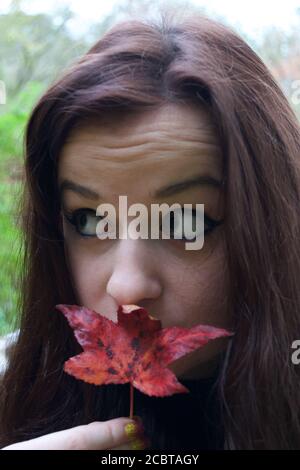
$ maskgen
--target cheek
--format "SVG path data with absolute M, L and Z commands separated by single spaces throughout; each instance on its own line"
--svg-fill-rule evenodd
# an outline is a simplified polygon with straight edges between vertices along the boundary
M 225 252 L 221 247 L 217 247 L 214 251 L 206 260 L 194 266 L 185 267 L 180 273 L 180 269 L 174 272 L 173 280 L 170 289 L 173 293 L 171 304 L 174 306 L 171 312 L 169 309 L 170 317 L 166 323 L 168 326 L 175 323 L 184 327 L 190 327 L 197 324 L 201 324 L 210 325 L 222 328 L 231 329 L 232 321 L 228 308 L 228 275 Z M 218 362 L 219 354 L 226 349 L 228 342 L 228 338 L 219 338 L 219 339 L 211 341 L 202 348 L 200 348 L 172 363 L 169 367 L 178 377 L 189 379 L 208 376 L 212 373 Z
M 72 235 L 67 235 L 65 230 L 65 255 L 69 269 L 70 276 L 72 280 L 75 291 L 77 295 L 77 302 L 80 304 L 93 309 L 99 300 L 99 296 L 103 296 L 105 288 L 105 282 L 104 275 L 106 262 L 101 255 L 101 263 L 99 263 L 99 254 L 95 253 L 95 251 L 88 248 L 84 241 L 79 242 L 74 240 Z M 102 269 L 98 269 L 100 265 Z
M 230 320 L 228 317 L 227 309 L 228 273 L 224 245 L 221 242 L 216 245 L 211 253 L 204 256 L 200 253 L 195 255 L 193 259 L 188 263 L 176 263 L 173 267 L 169 265 L 169 273 L 165 274 L 167 281 L 167 290 L 170 294 L 169 301 L 169 305 L 173 306 L 172 312 L 172 322 L 186 327 L 190 327 L 198 323 L 209 324 L 222 327 L 228 327 Z M 171 318 L 168 318 L 168 323 L 171 322 Z
M 226 320 L 226 300 L 228 287 L 226 281 L 229 278 L 226 275 L 225 256 L 224 258 L 221 253 L 214 253 L 214 256 L 209 260 L 191 273 L 189 285 L 186 285 L 186 291 L 190 300 L 187 299 L 187 306 L 190 306 L 198 321 L 209 324 L 217 324 L 220 326 L 225 326 Z

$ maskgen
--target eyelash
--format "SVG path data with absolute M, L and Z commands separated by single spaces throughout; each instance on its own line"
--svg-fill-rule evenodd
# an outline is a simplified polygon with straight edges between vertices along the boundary
M 81 208 L 73 211 L 67 212 L 69 211 L 64 211 L 65 217 L 72 227 L 80 237 L 84 239 L 95 238 L 95 235 L 84 235 L 79 231 L 77 226 L 76 219 L 79 214 L 87 212 L 95 214 L 95 210 L 88 208 Z M 209 215 L 204 214 L 204 223 L 209 226 L 204 232 L 205 235 L 211 233 L 215 228 L 223 223 L 224 219 L 217 221 L 208 216 Z M 184 237 L 181 239 L 170 239 L 177 241 L 185 242 L 188 241 Z M 194 215 L 196 214 L 196 210 L 192 208 L 192 214 Z M 102 216 L 97 216 L 100 220 Z

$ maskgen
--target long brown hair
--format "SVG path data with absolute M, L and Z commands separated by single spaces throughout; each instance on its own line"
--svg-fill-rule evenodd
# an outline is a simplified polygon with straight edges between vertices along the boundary
M 81 350 L 64 318 L 54 307 L 60 303 L 77 303 L 76 294 L 71 285 L 59 223 L 60 203 L 57 182 L 58 155 L 71 128 L 89 117 L 111 113 L 112 117 L 168 102 L 191 102 L 209 108 L 218 133 L 223 154 L 225 194 L 225 232 L 230 276 L 228 297 L 235 333 L 220 369 L 217 386 L 222 421 L 225 435 L 237 449 L 300 449 L 300 368 L 291 363 L 291 344 L 300 334 L 300 131 L 298 122 L 284 94 L 262 61 L 240 36 L 226 26 L 201 15 L 179 21 L 164 17 L 161 22 L 130 21 L 115 25 L 41 97 L 31 115 L 26 132 L 25 179 L 21 210 L 23 242 L 22 274 L 20 290 L 20 333 L 6 373 L 2 380 L 0 428 L 1 446 L 97 419 L 106 419 L 128 414 L 128 387 L 116 385 L 97 387 L 75 380 L 62 371 L 64 361 Z M 164 429 L 158 429 L 150 436 L 157 449 L 168 444 L 168 419 Z

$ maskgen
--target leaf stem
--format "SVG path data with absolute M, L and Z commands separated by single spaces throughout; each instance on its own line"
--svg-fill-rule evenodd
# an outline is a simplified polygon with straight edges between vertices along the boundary
M 130 382 L 130 411 L 129 418 L 132 419 L 133 419 L 134 405 L 134 388 L 132 384 Z

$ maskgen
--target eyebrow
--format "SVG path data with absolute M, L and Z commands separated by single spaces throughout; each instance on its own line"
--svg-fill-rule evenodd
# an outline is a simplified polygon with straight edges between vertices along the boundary
M 86 198 L 94 200 L 102 199 L 100 195 L 96 192 L 91 189 L 86 187 L 67 179 L 66 179 L 64 180 L 63 180 L 60 186 L 60 193 L 61 197 L 64 192 L 64 191 L 69 190 L 77 193 Z
M 217 189 L 221 188 L 222 182 L 209 175 L 198 175 L 194 177 L 187 180 L 171 184 L 164 187 L 154 193 L 155 198 L 167 197 L 191 188 L 197 186 L 210 186 Z M 93 200 L 105 199 L 102 196 L 90 188 L 86 187 L 67 179 L 62 181 L 60 188 L 60 194 L 62 195 L 64 191 L 69 190 L 77 193 L 84 197 Z
M 209 175 L 197 175 L 193 177 L 184 181 L 171 184 L 162 188 L 155 193 L 155 197 L 166 197 L 193 187 L 198 186 L 211 186 L 217 189 L 221 188 L 222 184 L 222 181 L 219 181 L 213 177 Z

